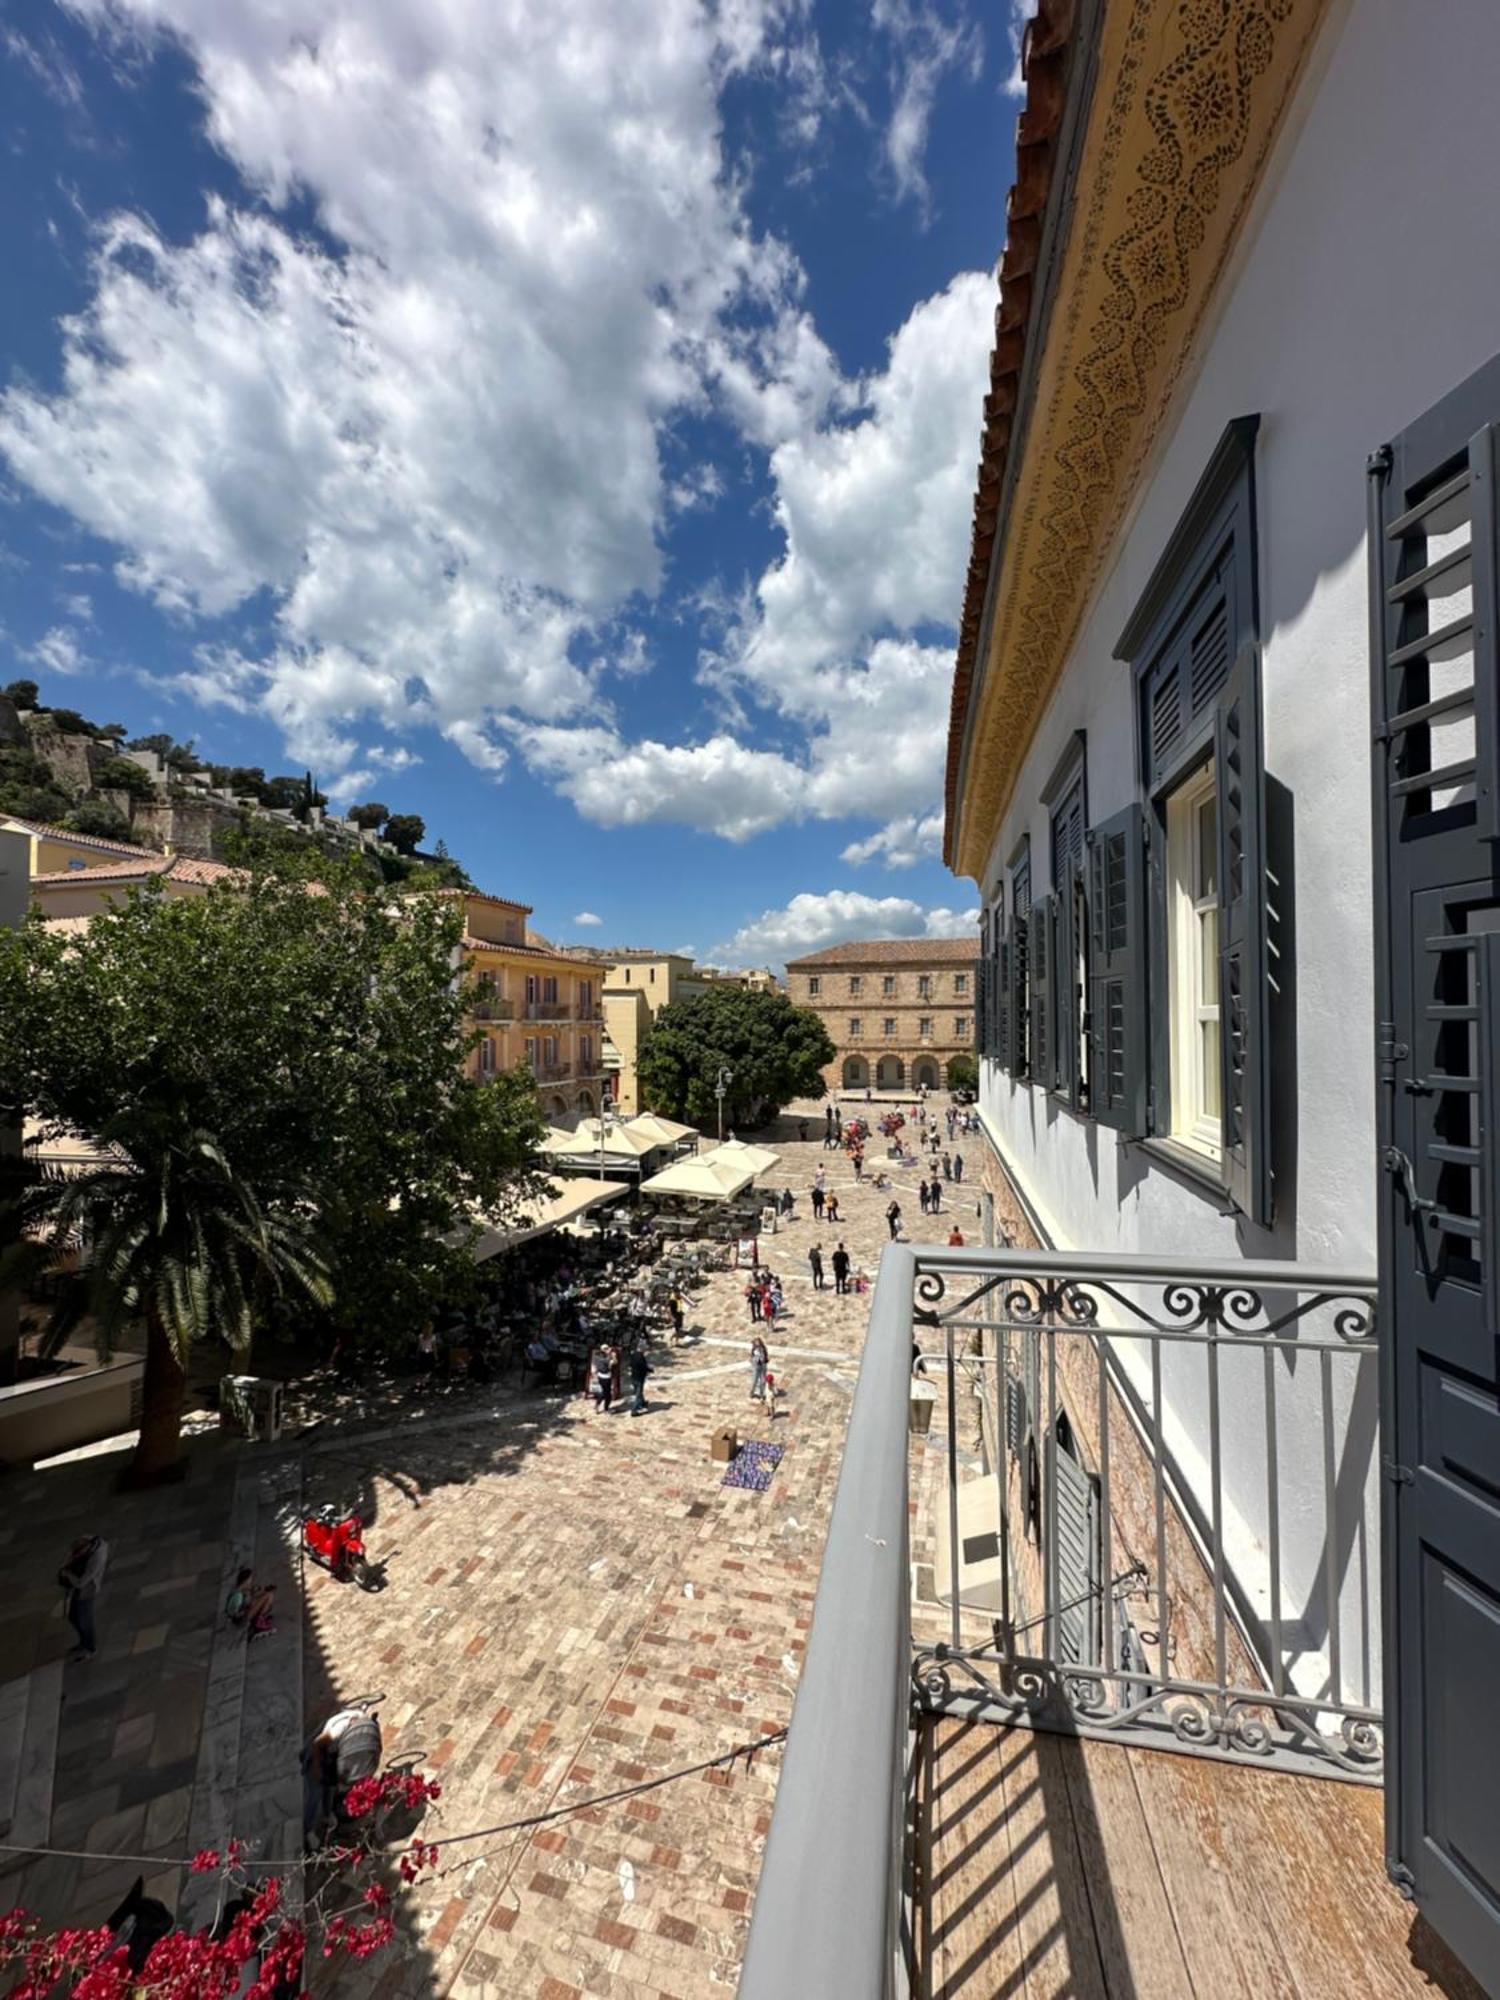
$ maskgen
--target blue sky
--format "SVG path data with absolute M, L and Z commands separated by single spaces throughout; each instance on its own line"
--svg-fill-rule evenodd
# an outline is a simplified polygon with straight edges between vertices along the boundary
M 941 757 L 1017 99 L 1011 3 L 814 0 L 447 0 L 10 0 L 0 24 L 0 269 L 0 679 L 37 676 L 51 702 L 192 740 L 212 759 L 313 770 L 337 801 L 373 797 L 421 815 L 484 887 L 529 901 L 549 934 L 771 962 L 847 935 L 953 933 L 974 903 L 936 858 Z

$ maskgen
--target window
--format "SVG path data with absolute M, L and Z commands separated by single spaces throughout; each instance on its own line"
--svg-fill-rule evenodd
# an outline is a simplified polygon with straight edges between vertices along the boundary
M 932 993 L 932 980 L 929 974 L 921 974 L 917 979 L 918 997 L 922 999 L 930 998 Z
M 933 1022 L 931 1017 L 920 1017 L 918 1025 L 919 1035 L 924 1040 L 931 1039 L 933 1030 Z
M 558 982 L 555 976 L 543 977 L 541 997 L 545 1003 L 554 1004 L 558 1001 Z
M 495 1067 L 495 1045 L 492 1037 L 487 1036 L 482 1038 L 479 1044 L 479 1067 L 482 1074 L 487 1076 L 493 1074 Z
M 882 979 L 882 991 L 883 997 L 894 997 L 896 990 L 896 978 L 892 975 L 885 975 Z
M 815 998 L 820 997 L 821 989 L 821 981 L 820 976 L 812 975 L 808 977 L 808 998 Z
M 1048 917 L 1050 928 L 1044 962 L 1048 974 L 1046 1039 L 1050 1061 L 1049 1074 L 1041 1075 L 1034 1064 L 1033 1075 L 1075 1109 L 1088 1104 L 1088 1064 L 1083 1052 L 1084 996 L 1087 990 L 1087 914 L 1085 889 L 1086 745 L 1082 731 L 1074 736 L 1042 794 L 1042 803 L 1049 807 L 1049 839 L 1052 888 Z
M 1029 835 L 1023 837 L 1010 862 L 1010 895 L 1011 923 L 1007 943 L 1006 970 L 1008 994 L 1006 1047 L 1001 1062 L 1018 1080 L 1030 1074 L 1031 1036 L 1029 1013 L 1030 979 L 1030 933 L 1032 905 Z
M 1167 982 L 1169 995 L 1171 1136 L 1217 1162 L 1222 1150 L 1221 1053 L 1218 935 L 1219 928 L 1217 782 L 1212 761 L 1172 792 L 1166 801 L 1167 905 Z
M 578 1003 L 580 1018 L 588 1018 L 593 1014 L 594 1010 L 592 981 L 581 981 L 578 987 Z
M 851 975 L 848 984 L 850 997 L 859 997 L 862 992 L 862 975 Z
M 558 1063 L 558 1039 L 554 1036 L 542 1038 L 542 1058 L 544 1067 L 550 1070 L 556 1068 Z
M 1135 669 L 1146 888 L 1137 901 L 1141 860 L 1123 816 L 1090 835 L 1091 911 L 1096 949 L 1102 926 L 1110 931 L 1109 1016 L 1101 1020 L 1101 991 L 1091 979 L 1093 1061 L 1110 1071 L 1099 1076 L 1097 1113 L 1206 1175 L 1253 1221 L 1269 1225 L 1273 1211 L 1270 1111 L 1272 865 L 1267 854 L 1259 660 L 1256 642 L 1253 453 L 1257 419 L 1229 425 L 1115 650 Z
M 883 1022 L 883 1033 L 886 1038 L 895 1038 L 897 1031 L 897 1022 L 895 1017 L 886 1017 Z
M 961 1042 L 969 1039 L 970 1025 L 968 1017 L 960 1014 L 954 1018 L 954 1038 Z
M 538 1065 L 538 1044 L 536 1039 L 527 1037 L 524 1043 L 524 1051 L 526 1064 L 534 1073 Z
M 862 1022 L 860 1017 L 850 1017 L 848 1025 L 848 1035 L 851 1040 L 860 1038 L 862 1031 Z
M 525 984 L 525 997 L 528 1005 L 534 1005 L 538 1000 L 540 991 L 539 982 L 536 975 L 526 975 Z
M 585 1072 L 591 1071 L 593 1064 L 593 1045 L 592 1036 L 584 1035 L 579 1038 L 578 1050 L 580 1069 Z
M 968 975 L 964 973 L 955 973 L 954 978 L 954 992 L 956 997 L 966 996 L 968 988 Z

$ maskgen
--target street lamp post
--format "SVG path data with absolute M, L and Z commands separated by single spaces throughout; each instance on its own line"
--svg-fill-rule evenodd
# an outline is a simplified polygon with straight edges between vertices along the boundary
M 733 1080 L 733 1071 L 727 1066 L 721 1066 L 718 1071 L 715 1088 L 715 1094 L 717 1102 L 718 1132 L 718 1141 L 722 1145 L 724 1134 L 724 1100 L 728 1086 Z

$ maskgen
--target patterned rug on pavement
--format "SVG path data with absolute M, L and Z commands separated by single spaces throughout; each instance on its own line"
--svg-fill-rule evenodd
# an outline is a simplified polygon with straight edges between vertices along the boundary
M 758 1492 L 766 1491 L 786 1448 L 781 1445 L 751 1440 L 742 1444 L 736 1456 L 727 1469 L 722 1482 L 725 1487 L 735 1487 Z

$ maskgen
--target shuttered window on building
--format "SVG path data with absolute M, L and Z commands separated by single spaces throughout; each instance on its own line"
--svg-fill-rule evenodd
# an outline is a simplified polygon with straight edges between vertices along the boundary
M 1083 779 L 1081 769 L 1051 812 L 1051 870 L 1053 889 L 1053 941 L 1051 972 L 1053 998 L 1052 1089 L 1075 1107 L 1081 1102 L 1084 1066 L 1080 1059 L 1083 1001 L 1081 961 L 1087 943 L 1078 920 L 1085 848 Z
M 1010 869 L 1011 919 L 1008 936 L 1006 1069 L 1018 1080 L 1031 1074 L 1030 993 L 1030 928 L 1032 907 L 1029 844 L 1024 842 Z
M 1100 1537 L 1096 1483 L 1075 1454 L 1071 1427 L 1065 1414 L 1059 1413 L 1049 1445 L 1056 1536 L 1049 1565 L 1058 1660 L 1063 1664 L 1098 1665 L 1100 1645 Z
M 1088 902 L 1090 932 L 1087 1011 L 1090 1071 L 1090 1111 L 1101 1122 L 1134 1138 L 1145 1133 L 1147 1109 L 1147 985 L 1144 814 L 1137 804 L 1092 829 L 1087 836 Z
M 1115 650 L 1137 674 L 1140 764 L 1144 777 L 1144 887 L 1133 872 L 1142 855 L 1122 817 L 1095 831 L 1089 866 L 1091 945 L 1100 962 L 1090 968 L 1090 1049 L 1101 1070 L 1092 1088 L 1094 1114 L 1122 1131 L 1174 1138 L 1173 1030 L 1184 1001 L 1170 961 L 1168 801 L 1212 760 L 1216 833 L 1217 966 L 1210 964 L 1200 1002 L 1217 1007 L 1218 1064 L 1205 1052 L 1202 1065 L 1218 1099 L 1219 1177 L 1237 1208 L 1261 1225 L 1272 1220 L 1270 1015 L 1273 959 L 1268 942 L 1271 898 L 1267 853 L 1259 655 L 1256 641 L 1253 459 L 1256 418 L 1229 425 Z M 1136 1041 L 1137 1014 L 1150 1025 Z

